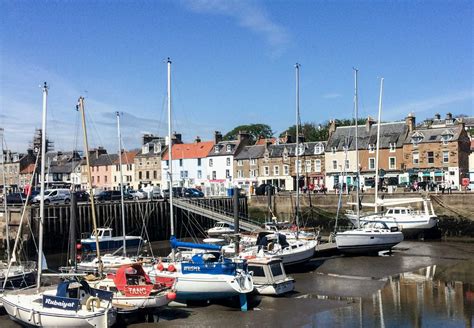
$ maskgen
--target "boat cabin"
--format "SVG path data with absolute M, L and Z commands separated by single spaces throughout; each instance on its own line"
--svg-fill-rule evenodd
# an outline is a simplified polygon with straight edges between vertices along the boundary
M 100 240 L 104 239 L 108 239 L 112 238 L 112 228 L 97 228 L 97 235 L 99 239 Z M 95 239 L 96 235 L 95 231 L 94 230 L 90 236 L 91 239 Z
M 279 258 L 253 258 L 247 260 L 248 270 L 253 272 L 253 280 L 257 293 L 267 295 L 279 295 L 294 290 L 294 279 L 287 276 L 281 259 Z

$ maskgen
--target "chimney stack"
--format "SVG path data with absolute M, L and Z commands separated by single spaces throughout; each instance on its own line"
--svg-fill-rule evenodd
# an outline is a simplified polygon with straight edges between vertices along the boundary
M 452 115 L 449 111 L 446 115 L 446 120 L 452 120 Z
M 200 143 L 201 141 L 201 139 L 198 135 L 195 139 L 195 143 Z
M 441 115 L 438 113 L 435 114 L 435 119 L 440 120 L 441 119 Z
M 172 144 L 181 144 L 182 142 L 182 135 L 179 133 L 174 132 L 172 136 Z
M 368 117 L 365 125 L 365 129 L 367 133 L 369 133 L 372 126 L 375 122 L 374 118 L 373 120 L 369 115 Z
M 330 122 L 328 130 L 328 136 L 331 137 L 332 135 L 336 130 L 336 124 L 335 119 L 331 120 L 330 121 Z
M 415 129 L 415 125 L 416 121 L 415 117 L 413 113 L 409 113 L 407 117 L 405 119 L 406 124 L 408 128 L 408 131 L 409 133 L 414 131 Z
M 152 134 L 144 134 L 142 138 L 142 145 L 144 145 L 154 140 L 155 138 L 156 137 Z
M 215 131 L 214 134 L 214 143 L 216 144 L 222 141 L 223 138 L 221 132 L 219 131 Z

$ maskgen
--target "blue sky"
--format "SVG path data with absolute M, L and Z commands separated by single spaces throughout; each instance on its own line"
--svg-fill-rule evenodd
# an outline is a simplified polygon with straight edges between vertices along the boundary
M 353 107 L 353 66 L 359 67 L 360 116 L 376 116 L 380 76 L 385 78 L 382 120 L 401 120 L 412 111 L 419 121 L 439 112 L 443 117 L 447 113 L 474 115 L 473 1 L 141 1 L 0 1 L 0 126 L 4 127 L 7 147 L 23 152 L 41 120 L 41 90 L 38 86 L 44 81 L 49 82 L 48 133 L 58 151 L 82 147 L 78 117 L 74 109 L 80 95 L 85 96 L 91 146 L 104 145 L 111 152 L 116 150 L 115 110 L 124 113 L 121 120 L 124 146 L 129 149 L 139 146 L 142 132 L 166 135 L 166 57 L 172 58 L 174 130 L 182 133 L 185 141 L 192 141 L 197 136 L 209 140 L 216 129 L 225 133 L 239 124 L 266 123 L 278 134 L 295 122 L 295 62 L 301 63 L 301 118 L 303 122 L 323 122 L 333 118 L 351 118 Z

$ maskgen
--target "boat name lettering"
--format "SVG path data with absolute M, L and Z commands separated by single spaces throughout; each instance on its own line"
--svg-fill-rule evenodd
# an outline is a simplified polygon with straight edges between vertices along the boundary
M 188 266 L 184 268 L 188 271 L 201 271 L 201 268 L 198 266 Z

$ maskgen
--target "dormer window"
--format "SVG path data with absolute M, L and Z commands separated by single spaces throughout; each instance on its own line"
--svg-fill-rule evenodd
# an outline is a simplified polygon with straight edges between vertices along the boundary
M 347 152 L 348 150 L 348 146 L 347 145 L 343 145 L 343 151 Z
M 314 154 L 317 155 L 322 154 L 324 151 L 324 145 L 321 143 L 317 143 L 314 147 Z
M 335 154 L 336 152 L 336 147 L 332 147 L 331 150 L 332 154 Z
M 413 145 L 416 145 L 424 139 L 424 135 L 423 134 L 419 132 L 415 132 L 412 136 L 411 139 L 411 143 L 412 141 Z
M 149 152 L 149 148 L 148 145 L 143 145 L 142 149 L 142 153 L 145 154 L 147 154 Z
M 219 147 L 217 144 L 214 148 L 214 152 L 217 153 L 219 152 Z
M 232 146 L 230 145 L 226 145 L 226 152 L 231 152 L 232 148 Z
M 154 153 L 160 153 L 161 151 L 161 145 L 160 143 L 156 143 L 155 145 L 154 143 Z
M 299 156 L 303 156 L 305 151 L 306 145 L 304 144 L 299 144 L 298 147 L 298 154 Z
M 374 153 L 375 151 L 375 144 L 369 144 L 368 150 L 369 148 L 369 153 Z
M 395 152 L 396 148 L 396 144 L 394 143 L 390 143 L 389 146 L 390 152 Z
M 448 144 L 448 142 L 452 140 L 454 136 L 454 132 L 452 130 L 448 129 L 444 131 L 443 132 L 441 135 L 441 139 L 444 145 Z

